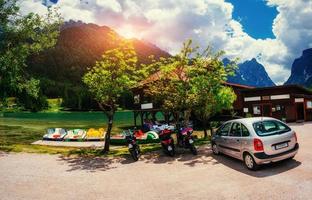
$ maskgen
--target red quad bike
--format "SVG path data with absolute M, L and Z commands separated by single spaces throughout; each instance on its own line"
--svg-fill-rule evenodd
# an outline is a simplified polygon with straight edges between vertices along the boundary
M 165 153 L 166 154 L 172 157 L 175 155 L 174 139 L 173 139 L 171 135 L 172 135 L 173 132 L 170 130 L 165 129 L 163 130 L 159 133 L 159 137 L 161 142 L 162 147 Z
M 197 150 L 194 144 L 194 139 L 192 135 L 193 131 L 193 129 L 191 128 L 181 128 L 177 130 L 178 145 L 179 147 L 187 149 L 191 149 L 190 150 L 193 155 L 197 155 Z

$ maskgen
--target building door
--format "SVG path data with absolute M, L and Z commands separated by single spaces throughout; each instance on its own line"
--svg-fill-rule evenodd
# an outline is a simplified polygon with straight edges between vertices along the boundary
M 271 108 L 272 110 L 271 106 L 272 108 L 271 104 L 264 104 L 262 105 L 263 113 L 262 111 L 263 116 L 267 116 L 268 117 L 272 116 L 272 113 Z
M 302 103 L 296 103 L 297 118 L 297 121 L 300 121 L 305 119 L 304 116 L 304 104 Z

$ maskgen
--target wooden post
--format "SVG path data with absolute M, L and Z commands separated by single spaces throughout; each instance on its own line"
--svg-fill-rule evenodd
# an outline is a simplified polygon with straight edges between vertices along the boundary
M 134 125 L 136 128 L 137 124 L 137 112 L 135 111 L 133 112 L 134 116 Z
M 157 119 L 156 118 L 157 111 L 154 111 L 152 114 L 152 119 L 154 123 Z
M 141 122 L 141 127 L 143 127 L 143 121 L 144 113 L 142 112 L 140 112 L 140 116 L 141 120 L 140 118 Z

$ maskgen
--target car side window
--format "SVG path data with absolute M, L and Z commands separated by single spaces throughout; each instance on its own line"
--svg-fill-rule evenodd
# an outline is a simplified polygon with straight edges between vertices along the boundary
M 234 122 L 232 125 L 231 130 L 229 136 L 236 137 L 241 137 L 241 124 L 239 123 Z
M 248 137 L 250 134 L 247 128 L 245 128 L 247 127 L 242 124 L 241 125 L 242 133 L 242 137 Z
M 228 123 L 224 125 L 220 130 L 220 135 L 223 136 L 228 136 L 229 131 L 231 126 L 231 123 Z
M 215 135 L 221 136 L 219 135 L 221 135 L 221 131 L 224 126 L 225 125 L 222 125 L 216 130 Z

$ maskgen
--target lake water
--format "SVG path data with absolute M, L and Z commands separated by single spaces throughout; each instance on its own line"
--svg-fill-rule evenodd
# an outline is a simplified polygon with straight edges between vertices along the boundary
M 21 112 L 19 113 L 3 113 L 3 118 L 16 119 L 34 120 L 51 121 L 81 121 L 86 122 L 86 121 L 103 123 L 107 122 L 107 118 L 105 114 L 102 112 L 71 112 L 49 113 L 35 113 Z M 133 112 L 129 111 L 124 111 L 122 112 L 116 112 L 115 117 L 116 122 L 125 123 L 129 123 L 133 122 Z
M 21 112 L 16 113 L 2 113 L 2 116 L 0 118 L 0 126 L 5 126 L 27 128 L 42 130 L 49 128 L 53 128 L 57 127 L 66 128 L 93 128 L 106 127 L 107 123 L 107 119 L 106 115 L 102 112 L 71 112 L 49 113 L 37 113 Z M 123 111 L 121 112 L 116 112 L 114 120 L 114 130 L 118 132 L 125 127 L 133 126 L 134 122 L 133 116 L 133 112 L 129 111 Z

